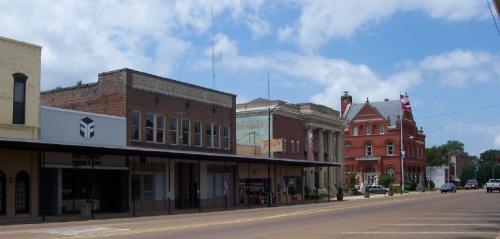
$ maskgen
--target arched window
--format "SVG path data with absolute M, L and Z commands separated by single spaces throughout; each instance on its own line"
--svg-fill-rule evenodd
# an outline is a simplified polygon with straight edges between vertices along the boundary
M 387 143 L 386 148 L 386 155 L 389 156 L 393 156 L 394 154 L 394 144 L 392 142 L 388 142 L 390 143 Z
M 25 110 L 26 86 L 26 82 L 28 78 L 25 74 L 20 73 L 17 73 L 13 74 L 14 81 L 13 94 L 13 124 L 25 124 Z
M 366 143 L 365 146 L 365 156 L 373 156 L 373 147 L 371 143 Z
M 0 215 L 5 215 L 6 213 L 6 178 L 5 174 L 1 171 L 0 172 Z
M 358 136 L 358 127 L 357 126 L 353 126 L 352 129 L 352 135 L 354 136 Z
M 16 175 L 15 184 L 15 208 L 16 214 L 24 214 L 29 213 L 30 209 L 29 207 L 30 203 L 30 176 L 25 172 L 20 172 Z
M 386 174 L 389 176 L 394 177 L 395 175 L 395 170 L 392 168 L 390 168 L 386 170 Z
M 369 125 L 368 124 L 365 128 L 365 135 L 371 135 L 372 133 L 372 127 Z

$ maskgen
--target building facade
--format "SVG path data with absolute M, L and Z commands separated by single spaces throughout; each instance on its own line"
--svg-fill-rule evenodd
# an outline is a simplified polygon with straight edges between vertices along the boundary
M 39 98 L 41 54 L 41 47 L 31 44 L 0 37 L 0 105 L 0 137 L 18 139 L 37 140 L 39 136 Z M 34 216 L 38 215 L 38 183 L 39 155 L 35 152 L 28 152 L 11 149 L 0 149 L 0 216 L 9 218 L 18 217 Z
M 411 110 L 402 111 L 400 101 L 392 101 L 387 99 L 380 102 L 373 102 L 367 101 L 363 103 L 353 103 L 350 95 L 346 92 L 341 98 L 341 102 L 342 116 L 346 119 L 348 126 L 344 133 L 345 141 L 344 148 L 346 164 L 346 176 L 366 185 L 378 184 L 378 178 L 382 175 L 396 176 L 395 185 L 399 185 L 401 177 L 401 158 L 404 157 L 403 165 L 404 167 L 404 178 L 405 182 L 411 181 L 419 184 L 423 182 L 426 167 L 425 154 L 425 135 L 422 129 L 418 129 Z M 403 141 L 403 147 L 401 147 L 401 127 L 403 127 L 402 133 Z M 401 112 L 404 114 L 401 118 Z M 400 152 L 404 153 L 403 157 Z
M 126 146 L 177 150 L 210 153 L 235 154 L 235 123 L 236 95 L 229 94 L 129 69 L 122 69 L 99 74 L 97 83 L 88 84 L 45 92 L 41 94 L 42 105 L 124 117 L 126 121 Z M 236 202 L 236 173 L 235 164 L 226 165 L 222 162 L 203 162 L 199 164 L 195 161 L 171 160 L 172 165 L 167 165 L 163 159 L 142 157 L 138 158 L 128 158 L 127 164 L 131 172 L 129 178 L 131 189 L 129 200 L 129 209 L 147 214 L 161 211 L 171 207 L 178 209 L 198 208 L 200 203 L 204 206 L 215 205 L 220 206 L 224 200 L 221 189 L 223 180 L 231 189 L 230 202 Z M 165 185 L 171 185 L 167 192 Z
M 340 117 L 339 112 L 327 107 L 310 103 L 292 104 L 281 101 L 276 101 L 261 99 L 237 105 L 237 153 L 241 155 L 257 155 L 293 159 L 305 159 L 311 161 L 343 163 L 342 147 L 344 124 Z M 311 168 L 296 172 L 294 181 L 306 191 L 306 195 L 311 195 L 316 192 L 327 193 L 334 193 L 341 184 L 342 176 L 341 167 L 328 169 L 324 168 Z

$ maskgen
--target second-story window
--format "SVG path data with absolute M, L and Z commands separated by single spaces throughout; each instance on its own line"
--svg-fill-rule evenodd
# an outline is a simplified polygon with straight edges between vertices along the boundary
M 177 119 L 176 117 L 172 117 L 171 116 L 169 125 L 170 137 L 169 135 L 170 140 L 170 144 L 172 145 L 176 145 L 178 144 L 177 129 Z
M 154 142 L 154 115 L 151 113 L 147 113 L 146 116 L 146 141 L 149 142 Z
M 389 156 L 393 156 L 394 154 L 394 145 L 391 141 L 391 143 L 388 143 L 386 146 L 386 154 Z
M 156 115 L 155 126 L 155 142 L 158 143 L 164 143 L 164 135 L 165 121 L 165 117 L 162 115 Z
M 229 126 L 225 125 L 223 128 L 223 148 L 226 149 L 230 149 L 230 130 Z
M 358 127 L 354 126 L 352 128 L 352 135 L 354 136 L 358 136 Z
M 372 133 L 372 127 L 370 126 L 366 126 L 365 129 L 365 134 L 367 135 L 371 135 Z
M 296 148 L 295 141 L 293 140 L 291 140 L 291 153 L 294 154 L 296 153 Z
M 202 145 L 201 138 L 201 123 L 200 121 L 196 121 L 194 122 L 193 123 L 193 141 L 194 146 L 200 146 Z
M 212 131 L 213 124 L 209 123 L 207 123 L 205 127 L 206 135 L 206 147 L 208 148 L 212 148 L 213 146 L 212 141 L 213 143 L 213 129 Z
M 13 124 L 25 124 L 25 112 L 26 84 L 27 76 L 21 73 L 17 73 L 13 74 L 14 81 L 13 94 Z
M 285 139 L 282 140 L 283 153 L 287 153 L 287 140 Z
M 365 146 L 365 156 L 373 156 L 372 147 L 373 147 L 371 143 L 367 143 Z
M 131 122 L 131 130 L 132 140 L 135 141 L 140 141 L 140 137 L 141 121 L 141 113 L 137 111 L 133 111 L 132 113 Z
M 186 119 L 183 119 L 182 122 L 182 144 L 185 145 L 189 145 L 190 141 L 190 120 Z
M 219 125 L 217 124 L 213 124 L 213 147 L 215 148 L 219 148 L 219 138 L 220 132 Z
M 300 154 L 301 153 L 300 142 L 301 141 L 296 141 L 296 153 Z
M 383 124 L 382 124 L 380 125 L 379 126 L 379 134 L 384 134 L 385 132 L 385 128 Z

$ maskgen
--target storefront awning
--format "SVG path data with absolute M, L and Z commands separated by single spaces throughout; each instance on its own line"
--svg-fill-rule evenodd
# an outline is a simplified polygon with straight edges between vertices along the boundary
M 143 156 L 163 158 L 215 161 L 225 161 L 251 163 L 266 163 L 288 165 L 293 165 L 307 167 L 338 167 L 342 164 L 333 162 L 323 162 L 291 159 L 279 158 L 257 157 L 242 156 L 231 154 L 214 153 L 204 152 L 148 148 L 142 147 L 120 146 L 82 145 L 66 143 L 40 141 L 34 140 L 14 139 L 0 138 L 0 148 L 9 149 L 16 149 L 46 152 L 62 152 L 88 154 L 115 155 L 138 156 Z

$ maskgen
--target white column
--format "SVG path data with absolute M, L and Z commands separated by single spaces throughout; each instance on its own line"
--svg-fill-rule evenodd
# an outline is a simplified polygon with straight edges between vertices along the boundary
M 328 149 L 327 156 L 327 161 L 331 163 L 332 162 L 334 162 L 334 139 L 333 130 L 332 132 L 331 130 L 327 132 L 327 151 Z M 330 193 L 333 194 L 336 192 L 336 183 L 334 179 L 336 176 L 336 170 L 334 167 L 330 167 L 329 172 L 330 178 L 329 176 L 329 181 Z
M 343 135 L 341 131 L 338 131 L 336 135 L 336 162 L 340 163 L 342 165 L 341 166 L 338 171 L 339 171 L 338 176 L 339 174 L 339 179 L 338 183 L 343 186 L 344 176 L 344 162 L 345 164 L 343 153 L 343 145 L 344 147 Z
M 310 137 L 314 137 L 313 132 L 313 128 L 311 127 L 307 127 L 305 144 L 307 152 L 307 160 L 310 161 L 314 161 L 314 154 L 312 150 L 309 149 L 313 148 L 310 144 Z M 307 187 L 311 190 L 310 192 L 312 193 L 314 189 L 315 191 L 314 178 L 314 174 L 315 173 L 311 174 L 311 170 L 315 171 L 314 170 L 314 168 L 306 168 Z
M 318 160 L 319 162 L 323 162 L 325 161 L 324 154 L 325 150 L 324 149 L 324 133 L 323 129 L 318 129 Z M 322 168 L 319 173 L 319 189 L 325 189 L 325 169 L 327 168 Z

